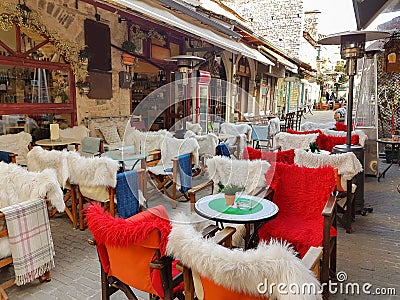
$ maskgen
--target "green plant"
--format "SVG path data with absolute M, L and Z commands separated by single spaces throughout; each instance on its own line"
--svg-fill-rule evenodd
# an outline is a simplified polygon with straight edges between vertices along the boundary
M 122 49 L 123 50 L 128 53 L 132 53 L 131 54 L 135 53 L 136 47 L 136 46 L 132 41 L 126 40 L 122 43 L 121 47 Z
M 77 81 L 76 83 L 76 87 L 81 89 L 84 88 L 90 88 L 90 83 L 86 81 Z
M 392 131 L 392 135 L 400 135 L 400 130 L 396 129 Z
M 312 153 L 313 153 L 317 152 L 315 151 L 320 152 L 320 150 L 317 143 L 315 142 L 313 142 L 309 144 L 309 147 Z
M 219 191 L 227 195 L 235 195 L 237 191 L 238 192 L 241 192 L 245 190 L 245 188 L 244 186 L 232 185 L 234 184 L 224 186 L 220 182 L 218 183 Z

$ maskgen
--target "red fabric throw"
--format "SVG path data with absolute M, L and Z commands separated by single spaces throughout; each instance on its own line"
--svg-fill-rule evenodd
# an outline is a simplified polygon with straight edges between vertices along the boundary
M 320 150 L 325 150 L 331 152 L 334 146 L 339 145 L 346 144 L 346 136 L 330 136 L 323 134 L 319 134 L 317 138 L 316 142 Z M 355 134 L 351 136 L 351 142 L 354 146 L 359 144 L 359 136 Z
M 246 147 L 243 152 L 242 159 L 246 159 L 253 160 L 260 159 L 265 160 L 271 163 L 274 162 L 279 162 L 289 164 L 294 164 L 294 149 L 287 150 L 275 152 L 264 152 L 260 150 L 252 148 L 253 147 Z
M 279 212 L 276 218 L 266 223 L 258 232 L 260 239 L 268 241 L 272 238 L 276 238 L 286 240 L 292 244 L 302 258 L 311 246 L 322 246 L 323 234 L 323 220 L 322 212 L 327 201 L 335 186 L 334 168 L 330 167 L 312 168 L 300 167 L 296 165 L 292 165 L 276 163 L 265 174 L 267 182 L 274 191 L 273 201 L 279 206 Z M 336 235 L 336 231 L 331 229 L 331 235 Z
M 105 244 L 116 247 L 123 247 L 144 241 L 153 230 L 159 230 L 161 238 L 160 248 L 161 256 L 165 254 L 168 237 L 171 230 L 171 225 L 164 207 L 160 206 L 155 207 L 126 219 L 112 217 L 109 213 L 105 212 L 99 204 L 92 204 L 85 209 L 88 226 L 89 230 L 91 231 L 96 242 L 100 258 L 104 271 L 108 273 L 109 267 L 109 262 Z
M 342 131 L 346 132 L 347 130 L 347 125 L 343 123 L 340 122 L 336 122 L 335 125 L 336 131 Z
M 307 134 L 322 133 L 322 131 L 318 129 L 314 130 L 304 131 L 299 131 L 293 130 L 289 128 L 285 131 L 288 133 L 293 134 Z

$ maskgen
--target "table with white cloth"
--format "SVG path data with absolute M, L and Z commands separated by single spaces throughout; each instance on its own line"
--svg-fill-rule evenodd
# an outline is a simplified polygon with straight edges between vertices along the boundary
M 224 223 L 244 224 L 246 228 L 245 243 L 245 250 L 255 246 L 255 240 L 258 236 L 258 231 L 262 225 L 276 217 L 279 210 L 276 204 L 266 199 L 255 196 L 243 194 L 238 195 L 235 200 L 235 204 L 231 206 L 226 205 L 224 194 L 220 193 L 221 194 L 210 195 L 199 199 L 195 204 L 194 209 L 197 214 L 205 218 L 215 221 L 220 228 L 223 228 Z M 245 208 L 238 205 L 244 201 L 248 201 L 249 205 Z

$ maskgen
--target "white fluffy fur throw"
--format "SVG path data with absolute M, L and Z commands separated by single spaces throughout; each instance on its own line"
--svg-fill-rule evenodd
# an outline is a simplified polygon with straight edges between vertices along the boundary
M 188 153 L 193 153 L 193 163 L 198 166 L 199 154 L 199 145 L 196 139 L 190 138 L 182 139 L 178 139 L 171 137 L 165 137 L 162 142 L 161 149 L 161 159 L 158 165 L 167 166 L 171 166 L 172 162 L 172 158 L 176 157 L 176 156 Z
M 12 134 L 0 135 L 0 148 L 2 151 L 6 151 L 18 154 L 16 158 L 16 162 L 22 165 L 26 165 L 26 157 L 29 150 L 28 149 L 29 144 L 32 142 L 32 137 L 29 133 L 21 132 L 17 134 Z
M 302 124 L 301 125 L 300 127 L 301 131 L 306 131 L 320 129 L 334 129 L 335 127 L 335 121 L 331 121 L 331 122 L 324 123 L 306 122 Z
M 280 119 L 276 117 L 270 120 L 269 121 L 270 135 L 272 136 L 280 132 Z
M 39 146 L 35 146 L 27 155 L 27 162 L 28 170 L 36 172 L 41 171 L 47 168 L 55 169 L 58 181 L 60 186 L 65 187 L 67 182 L 69 178 L 69 172 L 67 158 L 69 151 L 60 151 L 54 150 L 48 151 Z
M 268 162 L 264 160 L 234 160 L 227 157 L 217 156 L 206 160 L 207 170 L 207 174 L 210 179 L 213 180 L 216 186 L 220 182 L 224 185 L 232 184 L 237 185 L 245 186 L 245 192 L 250 193 L 260 187 L 265 187 L 265 174 L 270 166 Z
M 280 150 L 299 149 L 308 149 L 310 143 L 315 142 L 318 136 L 318 133 L 314 134 L 292 134 L 284 132 L 280 132 L 274 136 L 274 143 L 276 147 L 280 147 L 282 149 Z
M 320 284 L 313 274 L 295 255 L 295 251 L 288 244 L 276 241 L 267 244 L 263 242 L 259 244 L 257 248 L 244 251 L 237 249 L 232 250 L 216 244 L 212 239 L 204 239 L 201 234 L 193 228 L 186 216 L 181 213 L 173 224 L 167 247 L 167 254 L 172 256 L 199 274 L 228 289 L 249 294 L 255 296 L 261 296 L 256 287 L 265 280 L 270 284 L 298 284 L 301 288 L 302 284 L 313 284 L 317 292 L 320 288 Z M 288 289 L 288 295 L 280 294 L 275 287 L 271 295 L 264 295 L 270 299 L 311 300 L 322 299 L 321 294 L 311 295 L 292 295 Z
M 69 152 L 68 159 L 68 167 L 70 175 L 70 183 L 84 186 L 97 187 L 95 186 L 116 187 L 116 175 L 119 168 L 119 162 L 107 157 L 85 157 L 81 156 L 77 153 Z
M 196 123 L 186 122 L 186 126 L 187 130 L 189 130 L 193 132 L 197 135 L 201 134 L 202 129 L 200 125 L 201 124 Z
M 204 135 L 197 135 L 193 132 L 189 130 L 185 133 L 185 138 L 192 138 L 196 139 L 199 145 L 199 156 L 214 156 L 216 152 L 216 148 L 218 144 L 218 140 L 217 136 L 211 133 Z
M 363 147 L 365 146 L 365 142 L 368 138 L 366 134 L 361 130 L 354 130 L 353 132 L 352 130 L 352 135 L 357 134 L 359 137 L 359 144 Z M 347 134 L 348 133 L 343 131 L 339 131 L 333 130 L 325 129 L 321 131 L 328 136 L 346 136 Z
M 79 126 L 68 127 L 68 128 L 60 130 L 60 137 L 63 138 L 70 138 L 74 139 L 79 142 L 81 142 L 84 138 L 89 136 L 90 129 L 83 125 L 79 125 Z M 75 147 L 74 145 L 69 145 L 67 149 L 73 151 Z
M 222 133 L 231 134 L 237 136 L 241 134 L 245 134 L 246 136 L 247 141 L 249 142 L 251 141 L 251 137 L 252 129 L 250 125 L 246 124 L 238 124 L 226 123 L 222 123 L 221 126 L 220 132 Z
M 148 132 L 142 132 L 136 129 L 132 129 L 125 133 L 125 138 L 122 143 L 126 146 L 135 146 L 135 152 L 140 153 L 146 152 L 153 150 L 160 149 L 163 142 L 164 138 L 168 137 L 172 137 L 172 133 L 171 133 L 166 130 L 161 130 L 153 132 L 154 131 Z
M 328 154 L 318 154 L 306 151 L 302 149 L 295 149 L 295 155 L 294 160 L 295 164 L 312 168 L 315 168 L 328 165 L 333 167 L 338 168 L 338 174 L 342 176 L 342 186 L 345 187 L 346 185 L 346 181 L 351 179 L 356 175 L 363 170 L 362 166 L 355 154 L 351 152 L 334 154 L 326 155 Z
M 0 161 L 0 208 L 12 205 L 18 203 L 37 198 L 47 198 L 51 203 L 60 212 L 64 211 L 65 207 L 63 199 L 63 194 L 57 179 L 56 172 L 51 169 L 46 169 L 41 172 L 29 172 L 24 168 L 15 164 L 7 164 Z

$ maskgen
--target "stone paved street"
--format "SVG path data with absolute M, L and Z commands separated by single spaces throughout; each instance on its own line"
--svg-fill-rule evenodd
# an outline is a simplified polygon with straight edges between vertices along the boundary
M 399 166 L 395 165 L 389 171 L 379 184 L 376 178 L 367 176 L 365 186 L 365 206 L 374 208 L 374 212 L 365 216 L 357 216 L 353 225 L 354 233 L 348 234 L 340 227 L 338 235 L 338 270 L 346 273 L 348 277 L 347 282 L 363 284 L 369 282 L 372 286 L 369 291 L 374 292 L 376 288 L 395 288 L 398 295 L 400 294 L 400 196 L 395 187 L 400 183 L 400 171 Z M 50 220 L 56 253 L 56 268 L 51 272 L 52 282 L 40 284 L 36 281 L 23 287 L 13 287 L 7 290 L 10 299 L 101 299 L 100 288 L 99 263 L 95 248 L 88 245 L 87 240 L 91 235 L 89 231 L 73 230 L 70 222 L 64 214 L 60 214 Z M 330 299 L 398 299 L 400 296 L 354 295 L 335 294 Z M 306 121 L 324 121 L 332 119 L 333 112 L 314 112 L 314 115 L 306 114 Z M 118 292 L 112 299 L 126 299 L 122 293 Z M 380 162 L 378 169 L 382 170 L 388 165 Z M 149 299 L 145 294 L 139 293 L 140 299 Z M 171 212 L 170 204 L 165 206 Z M 179 204 L 177 208 L 186 206 Z M 3 273 L 0 277 L 4 277 Z

